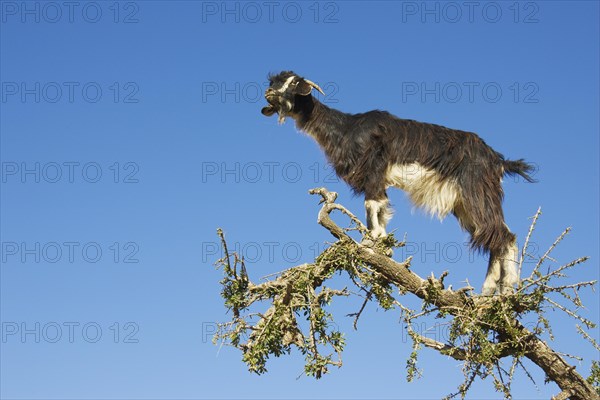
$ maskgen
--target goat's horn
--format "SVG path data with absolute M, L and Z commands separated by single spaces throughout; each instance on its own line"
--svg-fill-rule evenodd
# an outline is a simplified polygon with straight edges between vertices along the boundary
M 319 91 L 321 94 L 325 95 L 324 91 L 315 83 L 309 80 L 305 79 L 305 82 L 311 86 L 312 87 Z

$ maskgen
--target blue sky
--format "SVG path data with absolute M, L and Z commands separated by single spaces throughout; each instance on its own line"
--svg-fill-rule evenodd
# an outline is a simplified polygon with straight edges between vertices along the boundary
M 229 319 L 219 295 L 220 272 L 212 265 L 220 255 L 215 229 L 223 227 L 231 246 L 244 253 L 254 279 L 309 260 L 332 238 L 316 222 L 317 200 L 306 193 L 311 187 L 328 186 L 357 215 L 363 216 L 362 200 L 335 178 L 316 144 L 288 121 L 284 126 L 260 114 L 267 73 L 290 69 L 322 85 L 326 104 L 351 113 L 381 108 L 400 116 L 475 132 L 509 159 L 524 158 L 537 165 L 536 184 L 506 178 L 506 221 L 522 242 L 532 216 L 541 205 L 543 213 L 532 241 L 536 255 L 541 255 L 567 225 L 574 230 L 554 254 L 559 263 L 589 254 L 591 260 L 573 272 L 568 281 L 598 279 L 599 204 L 599 33 L 598 2 L 287 2 L 138 1 L 134 2 L 1 2 L 0 28 L 1 134 L 1 348 L 0 397 L 13 399 L 82 398 L 439 398 L 453 391 L 462 379 L 458 363 L 425 349 L 420 361 L 425 377 L 406 384 L 404 361 L 411 350 L 397 311 L 384 312 L 370 304 L 354 332 L 347 314 L 357 310 L 357 301 L 342 301 L 333 308 L 340 328 L 348 333 L 343 367 L 317 382 L 301 375 L 303 358 L 297 354 L 268 362 L 269 373 L 261 377 L 248 374 L 237 350 L 209 343 L 215 322 Z M 457 287 L 467 279 L 479 289 L 487 261 L 465 249 L 466 236 L 452 217 L 441 223 L 412 209 L 402 192 L 389 192 L 396 212 L 389 228 L 407 236 L 408 245 L 395 256 L 414 255 L 413 269 L 423 275 L 451 270 L 447 281 Z M 553 313 L 556 349 L 585 357 L 578 368 L 586 377 L 596 352 L 577 338 L 573 321 Z M 514 399 L 549 398 L 558 388 L 545 384 L 538 368 L 529 365 L 539 390 L 521 373 L 514 385 Z M 598 321 L 598 294 L 585 292 L 583 315 Z M 490 382 L 476 383 L 470 398 L 498 398 Z

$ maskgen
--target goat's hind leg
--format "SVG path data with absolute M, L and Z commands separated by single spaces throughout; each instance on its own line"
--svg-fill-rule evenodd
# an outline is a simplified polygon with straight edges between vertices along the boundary
M 490 296 L 494 295 L 498 290 L 499 294 L 505 295 L 513 293 L 515 285 L 519 282 L 519 278 L 517 268 L 518 248 L 515 239 L 512 239 L 501 252 L 495 251 L 491 251 L 487 274 L 483 285 L 482 294 Z
M 508 245 L 503 255 L 500 259 L 501 267 L 500 285 L 499 290 L 501 294 L 511 294 L 514 290 L 514 285 L 518 284 L 520 277 L 517 269 L 518 259 L 518 247 L 515 239 L 508 244 Z
M 502 275 L 502 266 L 499 258 L 494 252 L 490 252 L 490 255 L 488 267 L 482 290 L 482 295 L 486 296 L 490 296 L 494 295 L 497 289 L 499 281 Z
M 500 282 L 503 276 L 503 266 L 501 262 L 501 257 L 498 255 L 503 252 L 499 251 L 489 250 L 489 261 L 487 271 L 482 290 L 482 295 L 487 296 L 493 296 L 497 291 L 499 282 Z M 462 228 L 468 231 L 473 239 L 479 230 L 476 221 L 472 216 L 472 213 L 468 213 L 463 202 L 457 202 L 454 208 L 453 213 L 457 218 Z

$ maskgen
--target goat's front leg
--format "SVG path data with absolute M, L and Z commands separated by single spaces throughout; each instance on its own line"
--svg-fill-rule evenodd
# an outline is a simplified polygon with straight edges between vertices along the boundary
M 387 197 L 385 197 L 378 199 L 366 199 L 365 202 L 367 225 L 372 237 L 375 239 L 386 236 L 386 226 L 391 214 Z

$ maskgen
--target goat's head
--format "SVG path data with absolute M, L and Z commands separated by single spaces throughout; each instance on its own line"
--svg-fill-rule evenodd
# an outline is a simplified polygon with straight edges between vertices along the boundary
M 313 82 L 303 78 L 291 71 L 284 71 L 276 75 L 270 75 L 268 77 L 270 84 L 265 93 L 265 98 L 269 104 L 260 111 L 264 116 L 272 116 L 276 111 L 279 116 L 278 123 L 283 123 L 286 116 L 292 112 L 296 103 L 296 96 L 310 96 L 313 88 L 324 94 L 323 90 L 319 86 Z

